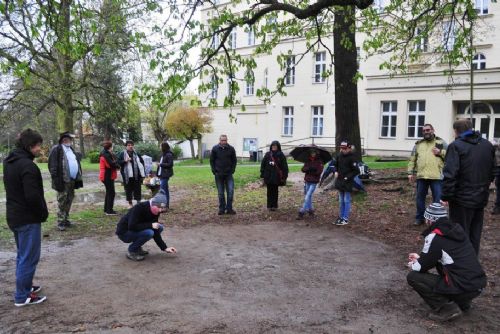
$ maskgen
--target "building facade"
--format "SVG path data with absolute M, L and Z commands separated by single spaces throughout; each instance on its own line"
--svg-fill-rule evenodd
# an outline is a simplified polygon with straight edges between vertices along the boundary
M 297 64 L 299 55 L 306 51 L 305 39 L 288 39 L 278 45 L 270 55 L 263 55 L 256 58 L 257 67 L 250 75 L 242 73 L 239 77 L 254 77 L 253 81 L 241 81 L 238 98 L 245 107 L 244 111 L 238 106 L 231 108 L 213 107 L 213 132 L 204 137 L 204 142 L 208 148 L 217 143 L 220 134 L 228 134 L 229 142 L 235 147 L 238 156 L 249 156 L 250 151 L 266 151 L 270 141 L 279 140 L 285 148 L 308 143 L 333 147 L 335 142 L 335 105 L 333 76 L 325 77 L 320 74 L 331 69 L 329 55 L 326 50 L 319 49 L 309 53 Z M 411 74 L 391 76 L 378 68 L 386 55 L 374 56 L 360 61 L 359 69 L 364 78 L 358 82 L 358 97 L 361 137 L 364 153 L 374 155 L 409 155 L 414 144 L 422 135 L 421 128 L 426 123 L 433 124 L 437 135 L 449 142 L 453 140 L 452 122 L 458 118 L 469 117 L 470 83 L 470 66 L 460 66 L 450 78 L 442 73 L 449 65 L 431 62 L 432 48 L 427 41 L 422 41 L 423 54 L 420 61 L 410 67 Z M 476 128 L 489 140 L 500 139 L 500 34 L 500 4 L 486 0 L 476 0 L 481 23 L 481 32 L 473 41 L 477 51 L 473 62 L 474 98 L 473 121 Z M 240 55 L 250 57 L 257 41 L 250 30 L 239 28 L 232 32 L 229 43 Z M 273 88 L 280 77 L 284 77 L 286 96 L 275 96 L 266 105 L 254 95 L 258 87 Z M 216 99 L 221 106 L 229 89 L 229 78 L 206 94 Z M 285 74 L 276 61 L 277 55 L 291 51 L 291 55 L 286 59 L 287 69 Z M 202 13 L 202 19 L 206 20 L 214 14 L 207 8 Z M 363 39 L 361 33 L 357 38 L 359 45 Z M 383 7 L 383 1 L 377 1 L 376 5 Z M 333 39 L 327 42 L 333 47 Z

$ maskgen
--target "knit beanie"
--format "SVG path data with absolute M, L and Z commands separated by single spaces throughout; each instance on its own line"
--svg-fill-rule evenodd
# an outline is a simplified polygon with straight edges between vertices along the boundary
M 443 217 L 447 217 L 448 215 L 447 211 L 445 207 L 439 203 L 431 203 L 426 209 L 424 215 L 425 218 L 433 222 L 437 221 L 438 219 Z
M 167 206 L 167 198 L 163 190 L 160 190 L 151 200 L 152 205 L 162 208 L 166 208 Z

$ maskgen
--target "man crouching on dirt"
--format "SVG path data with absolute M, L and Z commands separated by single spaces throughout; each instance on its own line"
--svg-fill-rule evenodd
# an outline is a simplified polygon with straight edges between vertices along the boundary
M 410 253 L 408 267 L 412 270 L 407 277 L 408 283 L 424 300 L 433 309 L 429 315 L 430 319 L 440 321 L 448 321 L 461 315 L 463 311 L 469 310 L 472 299 L 478 296 L 486 285 L 486 276 L 478 260 L 474 249 L 468 237 L 461 226 L 448 220 L 446 209 L 439 203 L 432 203 L 425 211 L 424 216 L 428 229 L 422 233 L 425 237 L 425 243 L 422 251 L 419 255 L 415 253 Z M 439 275 L 427 272 L 435 266 Z
M 168 253 L 177 253 L 175 247 L 168 247 L 160 235 L 163 230 L 163 225 L 157 222 L 160 214 L 167 211 L 167 199 L 164 193 L 161 191 L 150 200 L 138 203 L 128 211 L 126 215 L 121 218 L 117 225 L 116 234 L 120 240 L 126 243 L 130 243 L 127 254 L 127 258 L 134 261 L 142 261 L 149 252 L 141 247 L 148 241 L 153 238 L 160 249 Z

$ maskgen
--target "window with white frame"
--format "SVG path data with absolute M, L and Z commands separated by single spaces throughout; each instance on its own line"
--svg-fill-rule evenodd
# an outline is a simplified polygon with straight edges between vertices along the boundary
M 326 59 L 326 52 L 316 52 L 314 55 L 315 59 L 314 70 L 314 75 L 313 82 L 316 83 L 324 83 L 326 80 L 325 76 L 324 76 L 327 70 Z
M 489 11 L 488 10 L 489 2 L 491 1 L 487 0 L 475 0 L 475 8 L 477 12 L 479 15 L 483 15 L 488 14 Z
M 373 2 L 373 6 L 377 11 L 382 12 L 383 12 L 385 5 L 384 0 L 374 0 Z
M 246 95 L 251 96 L 249 95 L 254 95 L 254 84 L 255 80 L 253 71 L 250 69 L 248 69 L 245 76 L 246 89 L 245 90 Z
M 386 138 L 396 138 L 397 112 L 397 101 L 382 101 L 381 104 L 381 111 L 382 109 L 381 116 L 381 137 Z
M 427 52 L 428 50 L 428 36 L 424 35 L 424 29 L 420 27 L 417 27 L 415 31 L 415 49 L 418 51 L 423 52 Z
M 217 34 L 214 34 L 212 38 L 211 47 L 212 49 L 216 49 L 219 45 L 220 44 L 219 37 Z
M 274 16 L 268 16 L 266 19 L 266 25 L 271 27 L 270 28 L 271 32 L 269 33 L 274 33 L 274 32 L 277 28 L 277 18 Z
M 407 138 L 419 138 L 423 137 L 422 129 L 425 123 L 425 116 L 426 100 L 419 100 L 415 101 L 408 101 L 408 127 Z
M 286 59 L 286 68 L 285 81 L 285 85 L 294 85 L 295 83 L 295 56 L 288 56 Z
M 293 135 L 294 115 L 294 108 L 291 106 L 285 106 L 287 107 L 283 107 L 283 132 L 282 134 L 286 136 L 291 136 Z
M 473 57 L 472 66 L 474 70 L 481 70 L 486 69 L 486 58 L 484 55 L 480 53 L 481 54 L 477 54 Z
M 455 25 L 453 21 L 447 21 L 443 23 L 443 47 L 445 51 L 450 51 L 453 49 L 455 42 Z
M 234 28 L 231 30 L 228 40 L 229 38 L 229 48 L 234 49 L 236 49 L 237 45 L 236 43 L 237 41 L 237 33 L 236 28 Z
M 217 99 L 218 93 L 218 85 L 217 80 L 215 75 L 214 74 L 211 78 L 211 83 L 210 81 L 211 89 L 210 98 L 213 99 Z
M 269 73 L 268 68 L 265 68 L 264 73 L 264 80 L 263 84 L 264 88 L 268 88 L 269 75 L 267 74 Z
M 247 44 L 248 46 L 252 46 L 255 45 L 255 33 L 253 27 L 250 26 L 248 29 L 247 34 Z
M 324 114 L 324 110 L 323 106 L 312 106 L 312 136 L 323 136 L 323 128 L 324 120 L 323 116 Z

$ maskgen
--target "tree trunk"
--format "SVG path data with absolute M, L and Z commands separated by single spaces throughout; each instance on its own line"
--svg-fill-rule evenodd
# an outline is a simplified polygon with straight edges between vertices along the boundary
M 81 112 L 79 116 L 78 128 L 79 134 L 79 150 L 83 158 L 85 158 L 86 154 L 85 153 L 84 140 L 83 127 L 83 112 Z
M 59 131 L 63 132 L 67 131 L 74 132 L 73 116 L 74 114 L 72 96 L 72 77 L 73 65 L 70 54 L 71 53 L 70 36 L 70 27 L 71 23 L 70 18 L 70 8 L 71 0 L 62 0 L 60 4 L 59 20 L 60 20 L 58 25 L 59 47 L 57 53 L 58 64 L 61 77 L 61 84 L 59 88 L 59 100 L 61 104 L 57 109 L 57 126 Z
M 200 164 L 203 164 L 203 160 L 202 143 L 202 138 L 201 134 L 198 138 L 198 157 Z
M 356 75 L 357 73 L 357 54 L 355 36 L 355 6 L 342 7 L 335 8 L 334 49 L 334 69 L 335 91 L 336 146 L 337 151 L 341 140 L 346 139 L 352 143 L 356 148 L 354 153 L 357 158 L 361 160 L 361 144 L 358 109 L 358 96 Z
M 190 144 L 191 154 L 192 159 L 195 159 L 194 141 L 193 139 L 189 139 Z

